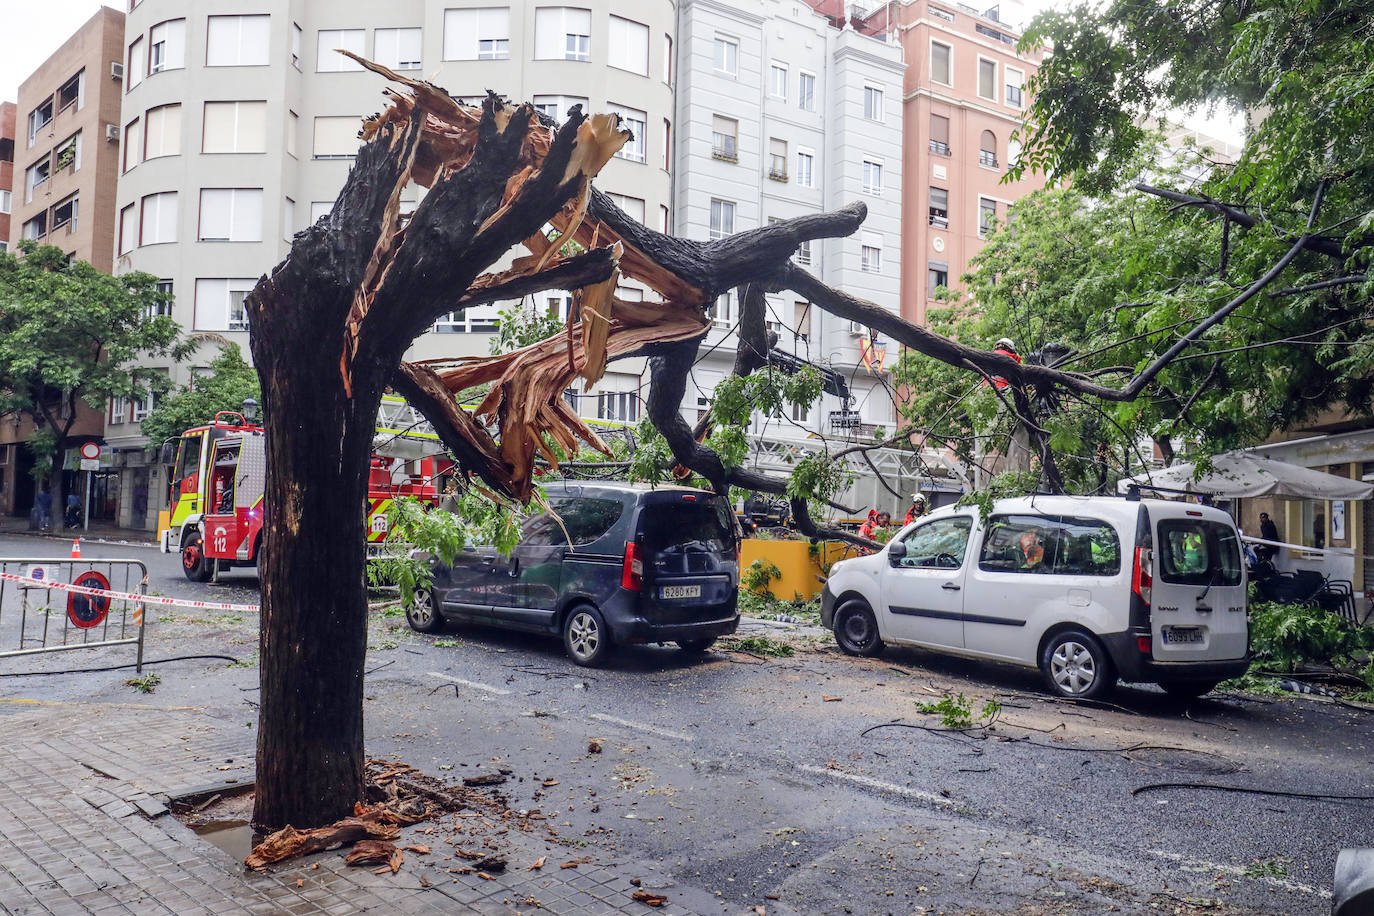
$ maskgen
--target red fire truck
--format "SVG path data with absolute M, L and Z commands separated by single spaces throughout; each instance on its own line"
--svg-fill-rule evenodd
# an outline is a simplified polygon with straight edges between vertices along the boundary
M 169 440 L 163 447 L 163 463 L 169 466 L 172 504 L 159 536 L 162 553 L 180 552 L 184 574 L 193 581 L 208 581 L 217 569 L 256 565 L 261 547 L 266 466 L 264 429 L 246 421 L 241 413 L 219 412 L 212 424 L 187 430 L 178 440 Z M 372 455 L 369 481 L 367 526 L 369 547 L 385 542 L 389 534 L 387 512 L 397 496 L 412 496 L 432 503 L 437 500 L 436 463 L 432 448 L 415 449 L 415 440 L 425 434 L 378 429 L 378 434 L 387 434 L 378 454 Z

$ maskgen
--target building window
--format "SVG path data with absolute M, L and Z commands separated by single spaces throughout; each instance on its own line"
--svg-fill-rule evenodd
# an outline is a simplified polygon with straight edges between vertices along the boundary
M 995 61 L 979 58 L 978 65 L 978 81 L 977 92 L 979 97 L 992 101 L 997 101 L 996 85 L 997 81 L 997 65 Z
M 374 33 L 374 60 L 379 63 L 395 71 L 417 70 L 421 68 L 422 29 L 417 28 L 377 28 Z
M 670 211 L 667 205 L 660 205 L 660 231 L 666 234 L 670 234 L 671 226 Z
M 769 92 L 770 96 L 785 101 L 787 97 L 788 75 L 788 68 L 784 65 L 773 62 L 770 67 Z
M 996 201 L 986 198 L 979 198 L 979 238 L 986 238 L 994 229 L 996 222 Z
M 180 154 L 181 104 L 170 104 L 147 110 L 145 115 L 144 160 Z
M 628 423 L 639 421 L 639 404 L 637 392 L 603 392 L 598 395 L 598 419 Z
M 719 295 L 708 310 L 708 315 L 716 325 L 723 326 L 729 325 L 733 316 L 733 289 Z
M 798 104 L 800 109 L 806 111 L 815 111 L 815 75 L 805 72 L 800 72 L 799 79 Z
M 952 86 L 952 46 L 937 42 L 931 42 L 931 80 L 946 86 Z
M 35 190 L 47 182 L 51 176 L 51 159 L 45 156 L 42 160 L 27 169 L 25 186 L 26 188 L 25 203 L 32 202 Z
M 573 107 L 580 105 L 585 113 L 588 107 L 588 100 L 584 98 L 556 95 L 533 96 L 533 104 L 536 109 L 560 124 L 568 118 Z
M 801 242 L 795 254 L 795 259 L 798 264 L 808 266 L 812 264 L 812 240 L 807 239 Z
M 929 225 L 939 229 L 949 229 L 948 210 L 948 190 L 940 188 L 933 187 L 929 188 Z
M 185 19 L 177 19 L 157 24 L 151 29 L 150 38 L 148 69 L 150 75 L 166 70 L 183 69 L 185 64 Z
M 178 194 L 174 191 L 147 195 L 142 198 L 139 245 L 146 245 L 175 242 L 177 238 Z
M 590 61 L 590 44 L 591 14 L 589 9 L 558 7 L 540 7 L 535 10 L 535 59 L 558 59 L 580 61 Z
M 138 222 L 136 212 L 136 204 L 131 203 L 120 210 L 119 223 L 118 251 L 120 256 L 126 255 L 138 245 Z
M 266 153 L 266 121 L 267 105 L 265 101 L 228 101 L 224 102 L 205 102 L 204 107 L 202 153 Z
M 929 148 L 932 153 L 946 157 L 951 155 L 951 150 L 949 144 L 949 121 L 948 117 L 932 114 L 930 124 L 930 133 Z
M 1005 69 L 1005 81 L 1006 105 L 1019 109 L 1023 107 L 1023 95 L 1024 73 L 1020 70 L 1009 67 Z
M 314 140 L 312 154 L 314 159 L 343 159 L 356 157 L 359 142 L 358 137 L 359 119 L 352 116 L 329 116 L 314 118 Z
M 607 192 L 607 196 L 628 216 L 643 224 L 645 220 L 645 200 L 611 192 Z
M 771 137 L 769 141 L 770 151 L 770 159 L 768 177 L 773 180 L 784 182 L 788 180 L 788 154 L 786 141 Z
M 85 81 L 83 69 L 61 86 L 58 90 L 56 97 L 58 111 L 63 110 L 70 106 L 75 105 L 78 110 L 84 107 L 84 85 Z
M 125 74 L 126 93 L 139 85 L 146 74 L 146 51 L 143 39 L 141 35 L 128 45 L 128 56 Z
M 344 49 L 360 56 L 365 56 L 365 29 L 349 29 L 347 30 L 320 30 L 317 35 L 317 72 L 340 72 L 363 71 L 363 67 L 355 61 L 337 52 Z
M 316 201 L 311 203 L 310 218 L 310 225 L 313 225 L 329 215 L 332 210 L 334 201 Z
M 285 151 L 294 158 L 298 158 L 298 139 L 300 127 L 298 114 L 293 111 L 289 111 L 285 131 Z
M 714 70 L 732 76 L 738 75 L 738 42 L 734 39 L 717 35 L 714 41 Z
M 254 279 L 202 279 L 195 280 L 195 329 L 202 330 L 247 331 L 249 326 L 245 304 L 246 297 L 256 284 Z
M 172 313 L 174 301 L 173 280 L 169 279 L 161 279 L 156 282 L 155 288 L 161 298 L 147 306 L 145 314 L 147 318 L 170 317 Z
M 1007 166 L 1009 168 L 1017 164 L 1021 154 L 1022 146 L 1020 142 L 1014 139 L 1008 140 L 1007 157 Z
M 287 196 L 284 200 L 282 223 L 282 239 L 289 243 L 293 241 L 295 229 L 295 201 Z
M 663 155 L 662 166 L 665 171 L 671 172 L 672 136 L 671 121 L 667 118 L 663 118 Z
M 608 102 L 608 108 L 620 116 L 623 126 L 631 131 L 632 137 L 615 153 L 615 157 L 642 163 L 646 161 L 646 131 L 647 117 L 644 112 L 614 104 Z
M 864 87 L 864 117 L 869 120 L 884 121 L 884 92 L 882 88 L 870 85 Z
M 123 171 L 126 172 L 138 165 L 142 160 L 142 140 L 141 121 L 137 118 L 125 125 L 122 136 L 123 150 Z
M 303 30 L 298 24 L 293 22 L 292 27 L 290 41 L 290 59 L 291 65 L 299 71 L 302 69 L 301 60 L 303 41 Z
M 649 70 L 649 26 L 613 15 L 609 19 L 609 34 L 608 63 L 611 67 L 635 73 L 647 77 Z
M 30 112 L 28 119 L 28 147 L 34 147 L 39 131 L 53 120 L 54 110 L 54 99 L 50 97 Z
M 722 239 L 734 233 L 735 203 L 713 198 L 710 204 L 710 224 L 709 237 L 713 240 Z
M 110 401 L 108 421 L 110 425 L 120 425 L 128 422 L 128 402 L 124 396 L 112 396 Z
M 672 86 L 673 82 L 673 38 L 665 33 L 663 45 L 664 58 L 663 63 L 663 80 L 667 85 Z
M 509 59 L 509 7 L 485 7 L 473 9 L 451 9 L 444 12 L 443 60 L 486 60 Z
M 22 238 L 28 240 L 36 240 L 41 238 L 47 234 L 47 220 L 48 214 L 45 209 L 33 218 L 25 222 L 22 227 Z
M 0 189 L 0 214 L 8 214 L 12 213 L 12 196 L 10 191 L 5 189 Z
M 882 266 L 882 250 L 881 241 L 875 237 L 865 236 L 861 244 L 861 260 L 860 267 L 863 272 L 874 273 L 880 273 Z
M 200 191 L 200 214 L 198 240 L 205 241 L 255 242 L 262 240 L 263 202 L 263 191 L 259 189 L 215 189 L 207 188 Z
M 808 341 L 811 331 L 811 307 L 809 302 L 794 302 L 792 330 L 795 336 L 802 341 Z
M 73 195 L 53 207 L 51 232 L 55 232 L 65 226 L 67 234 L 74 232 L 78 224 L 78 218 L 79 202 L 77 196 Z
M 881 162 L 865 159 L 863 163 L 863 189 L 864 193 L 881 196 L 883 189 L 882 171 L 883 167 Z
M 267 65 L 269 61 L 270 17 L 266 15 L 217 15 L 208 17 L 206 53 L 206 67 Z
M 933 299 L 936 295 L 937 289 L 943 287 L 947 288 L 949 283 L 948 276 L 948 263 L 931 260 L 928 264 L 927 281 L 927 299 Z
M 738 121 L 717 115 L 713 115 L 712 122 L 712 154 L 713 158 L 734 162 L 738 161 L 737 139 L 738 129 Z
M 981 133 L 979 163 L 983 167 L 996 169 L 999 165 L 996 152 L 996 139 L 994 133 L 989 130 L 985 130 Z
M 814 152 L 799 149 L 797 155 L 797 162 L 796 179 L 798 186 L 809 188 L 814 187 Z

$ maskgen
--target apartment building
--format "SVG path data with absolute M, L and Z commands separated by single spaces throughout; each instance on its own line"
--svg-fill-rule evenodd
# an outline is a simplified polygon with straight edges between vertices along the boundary
M 10 213 L 0 225 L 11 248 L 24 239 L 59 247 L 70 256 L 108 272 L 112 266 L 120 104 L 119 62 L 122 58 L 123 13 L 103 6 L 19 86 L 17 104 L 0 110 L 0 122 L 8 119 L 9 129 L 0 140 L 0 149 L 13 150 L 0 167 L 0 185 L 11 190 L 0 193 L 0 201 Z M 29 418 L 9 417 L 0 423 L 0 512 L 25 515 L 33 505 L 32 455 L 21 445 L 35 433 Z M 92 476 L 91 513 L 96 519 L 110 516 L 115 503 L 114 474 L 106 469 Z M 76 422 L 70 434 L 77 439 L 99 439 L 103 425 L 102 413 L 78 401 Z M 67 493 L 77 484 L 75 444 L 61 457 L 72 476 L 66 483 Z
M 851 237 L 814 241 L 799 248 L 794 261 L 830 284 L 898 312 L 900 295 L 903 107 L 900 103 L 904 68 L 900 48 L 850 29 L 838 29 L 804 3 L 784 0 L 684 0 L 680 3 L 674 232 L 688 238 L 715 239 L 784 219 L 863 201 L 869 209 L 864 226 Z M 768 296 L 768 324 L 779 336 L 779 349 L 823 367 L 842 379 L 848 398 L 828 391 L 820 405 L 779 417 L 755 416 L 750 431 L 763 440 L 803 440 L 816 433 L 844 438 L 892 431 L 895 419 L 885 374 L 875 356 L 887 343 L 868 339 L 867 330 L 830 317 L 790 293 Z M 706 407 L 712 388 L 733 366 L 739 305 L 733 292 L 719 298 L 712 312 L 713 326 L 692 376 L 698 402 L 683 405 L 689 420 Z M 787 452 L 756 441 L 765 464 L 770 453 L 784 461 Z M 861 350 L 876 342 L 872 370 L 863 366 Z
M 15 146 L 17 105 L 13 102 L 0 102 L 0 251 L 8 250 L 10 233 Z
M 131 0 L 120 59 L 124 62 L 116 236 L 112 244 L 118 272 L 138 269 L 158 275 L 175 297 L 172 315 L 186 331 L 207 341 L 192 364 L 162 367 L 180 384 L 211 361 L 223 339 L 249 350 L 244 295 L 287 253 L 292 236 L 329 211 L 353 161 L 361 118 L 384 106 L 383 80 L 335 51 L 348 49 L 411 76 L 432 80 L 460 98 L 480 99 L 488 88 L 562 118 L 575 103 L 591 111 L 619 111 L 636 137 L 604 170 L 598 183 L 634 215 L 661 227 L 669 213 L 675 12 L 672 0 L 596 0 L 571 7 L 491 0 L 398 0 L 385 4 L 356 0 L 265 0 L 248 8 L 238 0 Z M 124 474 L 119 519 L 123 525 L 152 527 L 167 485 L 147 463 L 139 423 L 152 404 L 115 402 L 107 414 L 106 440 Z M 506 304 L 475 308 L 440 321 L 410 352 L 411 359 L 482 353 Z M 642 366 L 616 364 L 598 393 L 576 400 L 583 415 L 621 419 L 637 413 Z M 403 194 L 402 211 L 415 209 L 422 188 Z M 154 494 L 145 508 L 134 497 L 144 489 Z M 566 307 L 559 298 L 529 307 Z

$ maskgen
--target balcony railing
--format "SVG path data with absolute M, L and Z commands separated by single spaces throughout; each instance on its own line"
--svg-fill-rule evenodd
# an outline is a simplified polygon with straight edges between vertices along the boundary
M 713 135 L 712 158 L 733 162 L 738 162 L 736 137 L 717 133 Z
M 990 151 L 980 150 L 979 162 L 980 166 L 991 168 L 999 168 L 999 163 L 996 154 Z
M 941 229 L 949 229 L 949 222 L 947 216 L 942 214 L 931 213 L 929 219 L 929 226 Z
M 951 151 L 948 143 L 931 139 L 929 143 L 930 152 L 938 155 L 947 157 L 951 155 Z

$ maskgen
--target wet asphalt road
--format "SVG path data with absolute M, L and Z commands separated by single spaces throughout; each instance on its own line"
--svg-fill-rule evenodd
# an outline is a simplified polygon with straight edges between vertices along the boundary
M 624 650 L 605 668 L 588 671 L 567 661 L 558 642 L 476 628 L 430 636 L 411 633 L 399 617 L 376 617 L 370 638 L 367 718 L 369 754 L 393 754 L 440 777 L 513 767 L 509 793 L 515 806 L 556 811 L 570 854 L 661 860 L 682 881 L 720 893 L 723 912 L 830 913 L 1151 911 L 1325 913 L 1335 855 L 1343 846 L 1374 845 L 1374 802 L 1303 799 L 1188 789 L 1130 792 L 1149 783 L 1203 783 L 1313 793 L 1374 796 L 1374 715 L 1305 698 L 1266 700 L 1220 697 L 1179 705 L 1152 688 L 1123 687 L 1106 708 L 1050 702 L 1031 673 L 898 649 L 870 661 L 843 657 L 828 637 L 790 636 L 800 649 L 792 659 L 766 659 L 717 650 L 696 663 L 669 647 Z M 251 662 L 256 644 L 257 614 L 170 609 L 150 615 L 148 658 L 218 652 Z M 217 663 L 179 662 L 154 667 L 164 681 L 148 702 L 203 705 L 246 725 L 253 722 L 256 670 Z M 182 579 L 175 559 L 146 548 L 86 544 L 85 556 L 133 556 L 149 563 L 150 593 L 256 604 L 256 577 L 236 570 L 217 588 Z M 127 701 L 126 672 L 0 679 L 3 695 Z M 992 698 L 1003 706 L 991 728 L 949 733 L 915 706 L 960 692 L 977 708 Z M 0 537 L 0 556 L 66 556 L 71 542 Z

